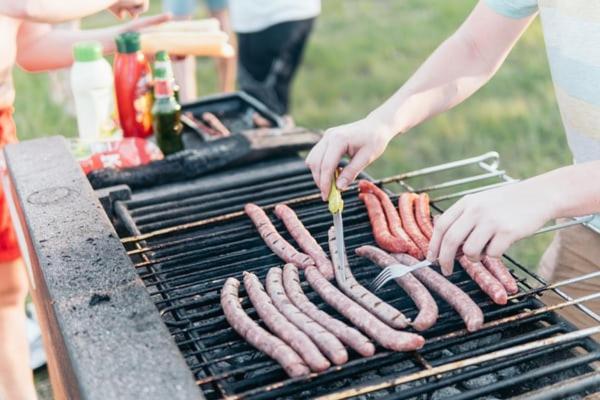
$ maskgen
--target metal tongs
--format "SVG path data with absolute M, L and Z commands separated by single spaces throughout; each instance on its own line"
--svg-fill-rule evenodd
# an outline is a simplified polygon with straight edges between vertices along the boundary
M 336 185 L 336 181 L 338 176 L 338 171 L 336 170 L 332 183 L 328 199 L 328 207 L 333 217 L 333 223 L 335 231 L 338 257 L 337 263 L 334 263 L 334 272 L 337 283 L 346 281 L 347 277 L 346 271 L 348 267 L 346 264 L 347 259 L 346 256 L 344 234 L 342 214 L 344 206 L 344 203 L 340 192 Z

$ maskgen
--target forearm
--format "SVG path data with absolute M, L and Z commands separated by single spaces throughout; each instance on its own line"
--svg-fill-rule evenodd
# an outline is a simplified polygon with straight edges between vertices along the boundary
M 81 41 L 93 40 L 101 43 L 105 54 L 112 54 L 115 50 L 115 37 L 120 32 L 118 27 L 112 27 L 108 28 L 76 31 L 60 30 L 50 30 L 42 36 L 26 44 L 27 47 L 19 50 L 17 61 L 20 67 L 30 72 L 38 72 L 61 68 L 69 67 L 73 62 L 73 46 L 76 42 Z
M 53 23 L 59 23 L 75 19 L 79 19 L 96 13 L 113 6 L 118 0 L 87 0 L 83 1 L 77 0 L 62 0 L 58 1 L 42 0 L 21 0 L 17 1 L 11 0 L 0 0 L 0 14 L 15 18 L 23 19 L 34 22 Z
M 600 160 L 563 167 L 521 182 L 532 191 L 538 193 L 538 199 L 551 205 L 551 214 L 548 219 L 580 216 L 595 213 L 600 213 Z
M 381 106 L 372 112 L 371 116 L 387 126 L 394 134 L 406 132 L 411 128 L 428 119 L 455 106 L 467 98 L 488 81 L 498 67 L 488 63 L 480 57 L 475 47 L 456 34 L 445 41 L 421 66 L 405 84 L 390 98 Z

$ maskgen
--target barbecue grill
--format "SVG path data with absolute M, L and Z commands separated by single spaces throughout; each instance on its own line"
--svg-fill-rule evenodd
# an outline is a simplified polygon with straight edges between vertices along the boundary
M 245 203 L 254 202 L 271 212 L 274 203 L 287 202 L 325 250 L 331 218 L 299 156 L 280 157 L 226 170 L 189 181 L 132 191 L 123 186 L 93 192 L 60 140 L 53 137 L 7 147 L 6 153 L 14 202 L 14 214 L 29 227 L 20 231 L 35 288 L 34 299 L 42 317 L 46 344 L 50 351 L 53 382 L 73 397 L 100 398 L 134 398 L 143 387 L 148 398 L 221 398 L 428 399 L 583 398 L 600 390 L 600 346 L 591 336 L 600 333 L 600 317 L 584 303 L 600 298 L 600 293 L 573 299 L 567 295 L 569 285 L 589 279 L 600 279 L 600 272 L 549 285 L 515 259 L 505 256 L 505 262 L 519 282 L 520 291 L 504 306 L 494 305 L 459 266 L 450 278 L 482 307 L 486 321 L 482 330 L 468 334 L 460 317 L 434 294 L 440 310 L 440 321 L 424 334 L 427 341 L 423 349 L 408 353 L 392 353 L 379 348 L 375 356 L 364 358 L 352 353 L 348 363 L 306 377 L 290 379 L 273 360 L 252 348 L 229 327 L 219 306 L 219 292 L 226 278 L 251 270 L 263 280 L 269 268 L 283 263 L 269 251 L 242 210 Z M 499 154 L 493 153 L 377 180 L 396 199 L 398 190 L 427 191 L 438 213 L 460 196 L 514 182 L 499 166 Z M 381 269 L 354 255 L 355 247 L 374 243 L 367 215 L 354 187 L 344 193 L 346 245 L 353 273 L 363 285 L 369 282 Z M 378 294 L 411 318 L 418 310 L 395 285 L 388 285 Z M 569 307 L 576 308 L 594 327 L 579 330 L 556 312 Z M 342 319 L 303 282 L 308 297 L 323 310 Z M 563 298 L 563 302 L 547 307 L 542 300 L 550 292 Z M 252 318 L 258 318 L 242 289 L 242 305 Z M 290 242 L 295 243 L 279 220 L 271 218 L 279 232 Z M 67 307 L 71 298 L 77 310 Z M 40 148 L 47 154 L 40 160 Z M 86 317 L 84 330 L 80 318 Z

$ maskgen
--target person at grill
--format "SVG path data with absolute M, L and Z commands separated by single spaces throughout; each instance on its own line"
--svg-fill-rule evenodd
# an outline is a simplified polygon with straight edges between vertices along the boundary
M 12 81 L 12 69 L 15 63 L 27 71 L 35 72 L 66 67 L 73 63 L 72 44 L 82 40 L 96 40 L 101 42 L 106 52 L 114 51 L 114 37 L 121 32 L 138 29 L 169 20 L 168 14 L 134 20 L 119 26 L 93 30 L 77 31 L 53 30 L 50 24 L 76 19 L 107 9 L 119 16 L 126 14 L 136 16 L 148 9 L 148 0 L 119 0 L 55 1 L 36 0 L 22 1 L 0 0 L 0 75 L 0 147 L 17 141 L 15 124 L 12 117 L 15 93 Z M 0 399 L 36 399 L 32 376 L 29 366 L 24 306 L 28 285 L 25 270 L 3 193 L 0 187 Z
M 293 125 L 293 121 L 289 113 L 290 88 L 298 67 L 301 63 L 305 46 L 316 18 L 321 13 L 321 0 L 257 0 L 253 1 L 241 0 L 229 0 L 230 6 L 232 28 L 236 32 L 238 41 L 238 82 L 240 89 L 247 92 L 260 100 L 277 113 L 285 117 L 287 124 Z
M 499 258 L 514 242 L 531 234 L 550 220 L 600 212 L 600 97 L 597 89 L 600 85 L 599 55 L 600 31 L 600 8 L 597 2 L 581 0 L 538 1 L 534 0 L 480 0 L 461 26 L 441 44 L 402 87 L 385 102 L 361 120 L 329 129 L 305 159 L 325 200 L 327 196 L 335 168 L 344 154 L 352 158 L 335 183 L 343 190 L 356 178 L 357 174 L 384 152 L 388 143 L 396 136 L 407 132 L 420 123 L 461 103 L 481 87 L 496 73 L 519 38 L 539 13 L 544 30 L 547 51 L 558 102 L 574 164 L 510 185 L 466 196 L 454 204 L 437 220 L 427 257 L 431 260 L 438 259 L 445 273 L 450 274 L 459 245 L 470 259 L 477 260 L 484 254 Z M 599 270 L 600 262 L 600 235 L 585 227 L 577 226 L 559 232 L 541 260 L 539 273 L 548 280 L 561 280 Z M 600 292 L 600 282 L 589 280 L 569 289 L 575 297 Z M 589 326 L 593 321 L 571 308 L 564 314 L 579 326 Z M 591 309 L 600 310 L 600 301 L 586 303 Z

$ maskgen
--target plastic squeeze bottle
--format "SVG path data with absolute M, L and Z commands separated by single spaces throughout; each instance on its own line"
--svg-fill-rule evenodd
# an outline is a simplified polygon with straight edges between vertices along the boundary
M 111 66 L 102 56 L 102 45 L 98 42 L 90 41 L 76 43 L 73 49 L 75 61 L 71 69 L 71 84 L 74 97 L 79 135 L 83 141 L 95 141 L 100 139 L 104 132 L 109 133 L 112 127 L 111 114 L 113 99 L 113 78 Z
M 124 137 L 137 137 L 146 138 L 152 135 L 152 81 L 150 65 L 140 49 L 139 32 L 126 32 L 116 37 L 117 51 L 114 60 L 114 80 L 119 118 Z

